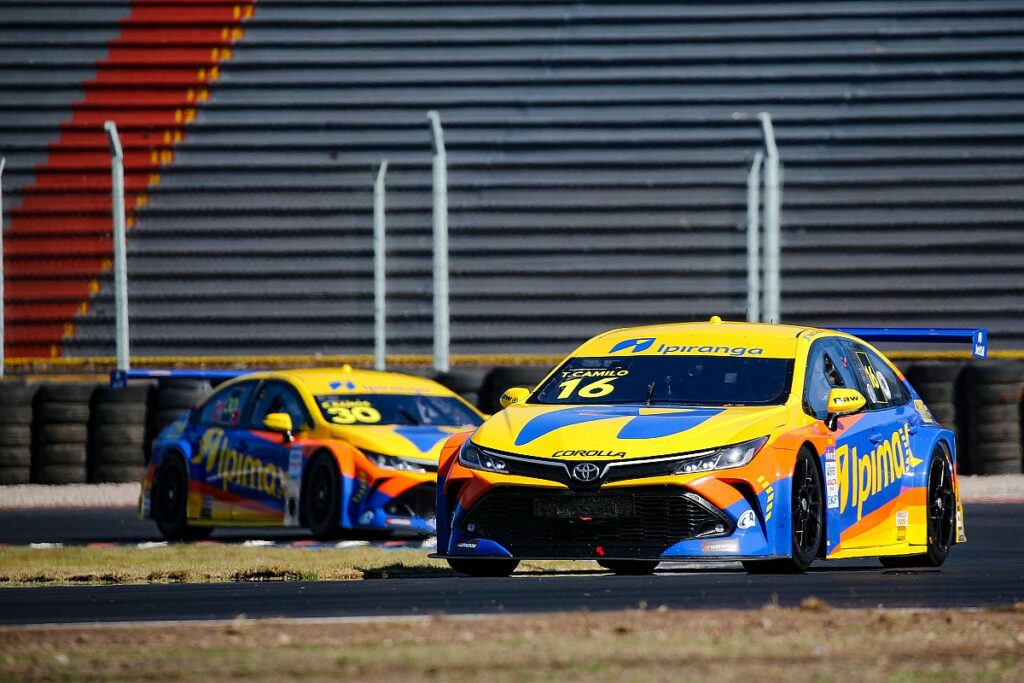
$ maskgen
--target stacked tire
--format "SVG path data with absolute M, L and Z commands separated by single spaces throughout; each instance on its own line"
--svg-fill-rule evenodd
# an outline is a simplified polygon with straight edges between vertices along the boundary
M 144 447 L 145 462 L 148 463 L 151 457 L 152 440 L 157 437 L 162 430 L 192 408 L 194 404 L 206 396 L 211 390 L 210 382 L 169 378 L 160 380 L 150 394 L 148 415 L 145 432 Z
M 995 474 L 1020 473 L 1022 469 L 1021 403 L 1024 392 L 1024 363 L 1016 361 L 989 361 L 970 365 L 963 370 L 958 391 L 963 415 L 961 431 L 966 433 L 966 454 L 973 474 Z
M 48 383 L 41 386 L 34 397 L 33 411 L 31 471 L 31 483 L 50 484 L 62 484 L 85 483 L 87 479 L 87 453 L 88 427 L 91 396 L 97 385 L 90 383 Z
M 32 421 L 32 388 L 22 382 L 12 381 L 0 382 L 0 485 L 26 484 L 30 482 Z
M 957 469 L 959 473 L 969 473 L 969 462 L 962 451 L 963 441 L 960 433 L 957 415 L 956 392 L 957 380 L 963 369 L 964 363 L 956 361 L 935 361 L 917 363 L 909 367 L 904 374 L 928 408 L 935 420 L 944 427 L 953 431 L 956 436 L 958 447 Z
M 91 483 L 119 483 L 140 481 L 146 460 L 147 411 L 150 389 L 150 385 L 130 385 L 124 389 L 113 390 L 108 387 L 98 387 L 92 395 L 88 457 L 88 476 Z
M 466 367 L 436 374 L 433 379 L 460 396 L 473 405 L 479 407 L 480 389 L 488 372 L 488 368 Z
M 494 367 L 486 376 L 481 386 L 478 405 L 484 413 L 492 414 L 501 410 L 499 398 L 508 388 L 519 387 L 533 388 L 547 375 L 550 369 L 546 367 L 527 366 Z

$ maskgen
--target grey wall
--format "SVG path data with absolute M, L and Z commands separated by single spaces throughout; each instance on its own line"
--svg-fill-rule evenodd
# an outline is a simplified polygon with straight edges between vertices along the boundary
M 745 170 L 761 139 L 755 112 L 771 111 L 785 165 L 782 310 L 785 321 L 817 325 L 988 325 L 997 348 L 1024 347 L 1024 6 L 1019 2 L 742 2 L 687 4 L 671 2 L 292 2 L 261 0 L 240 44 L 139 218 L 130 243 L 133 354 L 368 353 L 372 347 L 371 183 L 378 160 L 389 158 L 390 352 L 430 352 L 430 141 L 425 112 L 437 107 L 446 126 L 450 162 L 453 349 L 454 353 L 562 353 L 593 333 L 616 326 L 707 317 L 745 318 Z M 113 310 L 107 286 L 65 347 L 71 355 L 113 355 Z

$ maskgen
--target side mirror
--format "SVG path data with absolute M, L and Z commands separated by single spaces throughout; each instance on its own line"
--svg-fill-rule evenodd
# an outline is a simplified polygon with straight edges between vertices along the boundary
M 530 395 L 530 390 L 522 387 L 514 387 L 506 390 L 499 399 L 499 402 L 502 408 L 507 408 L 508 406 L 524 402 Z
M 844 388 L 833 388 L 829 393 L 826 410 L 827 411 L 826 426 L 832 430 L 836 429 L 838 417 L 856 413 L 863 409 L 866 404 L 866 398 L 857 390 Z
M 287 441 L 291 441 L 293 426 L 292 420 L 289 414 L 285 413 L 270 413 L 265 418 L 263 424 L 265 428 L 271 431 L 284 434 Z

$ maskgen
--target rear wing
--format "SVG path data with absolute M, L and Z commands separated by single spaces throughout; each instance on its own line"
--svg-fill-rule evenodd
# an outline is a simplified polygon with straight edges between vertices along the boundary
M 130 380 L 157 379 L 165 379 L 169 378 L 203 380 L 216 380 L 223 381 L 254 372 L 253 370 L 238 370 L 115 370 L 110 372 L 110 387 L 115 390 L 125 388 Z
M 983 359 L 987 357 L 987 329 L 983 328 L 974 329 L 968 328 L 865 328 L 849 327 L 847 328 L 833 328 L 837 331 L 857 337 L 865 341 L 936 343 L 970 343 L 973 357 Z

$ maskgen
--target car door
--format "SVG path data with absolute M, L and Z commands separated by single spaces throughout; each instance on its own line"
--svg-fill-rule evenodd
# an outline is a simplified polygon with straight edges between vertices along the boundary
M 826 448 L 823 458 L 823 466 L 826 489 L 826 524 L 828 553 L 834 552 L 841 544 L 841 531 L 853 522 L 856 510 L 856 499 L 851 490 L 851 464 L 867 442 L 870 425 L 864 422 L 864 413 L 839 418 L 834 436 L 835 444 Z M 830 391 L 835 388 L 862 389 L 849 352 L 835 337 L 816 340 L 809 351 L 803 398 L 804 411 L 823 422 L 827 415 L 827 402 Z
M 302 447 L 294 438 L 312 428 L 313 421 L 298 392 L 284 380 L 267 380 L 261 383 L 254 396 L 252 410 L 249 416 L 249 433 L 246 444 L 245 476 L 252 485 L 245 501 L 235 505 L 233 509 L 233 520 L 245 523 L 281 524 L 293 520 L 297 523 L 298 492 L 288 495 L 289 476 L 297 482 L 301 477 Z M 263 425 L 264 420 L 270 413 L 286 413 L 291 417 L 294 436 L 290 442 L 284 434 L 267 430 Z
M 867 346 L 851 340 L 841 340 L 846 361 L 854 368 L 860 388 L 867 401 L 865 411 L 858 416 L 858 428 L 844 440 L 837 440 L 837 465 L 847 478 L 850 493 L 847 507 L 842 512 L 843 548 L 882 546 L 905 542 L 908 523 L 906 504 L 900 500 L 905 478 L 909 481 L 916 463 L 911 445 L 911 438 L 921 424 L 907 389 L 886 362 Z M 839 451 L 840 444 L 846 446 L 846 464 L 842 464 Z
M 236 478 L 244 452 L 243 445 L 248 437 L 245 420 L 250 400 L 258 382 L 254 380 L 236 383 L 217 391 L 209 397 L 199 410 L 193 434 L 193 452 L 190 464 L 190 476 L 193 482 L 197 482 L 200 490 L 200 518 L 223 522 L 231 521 L 234 501 L 238 493 Z

